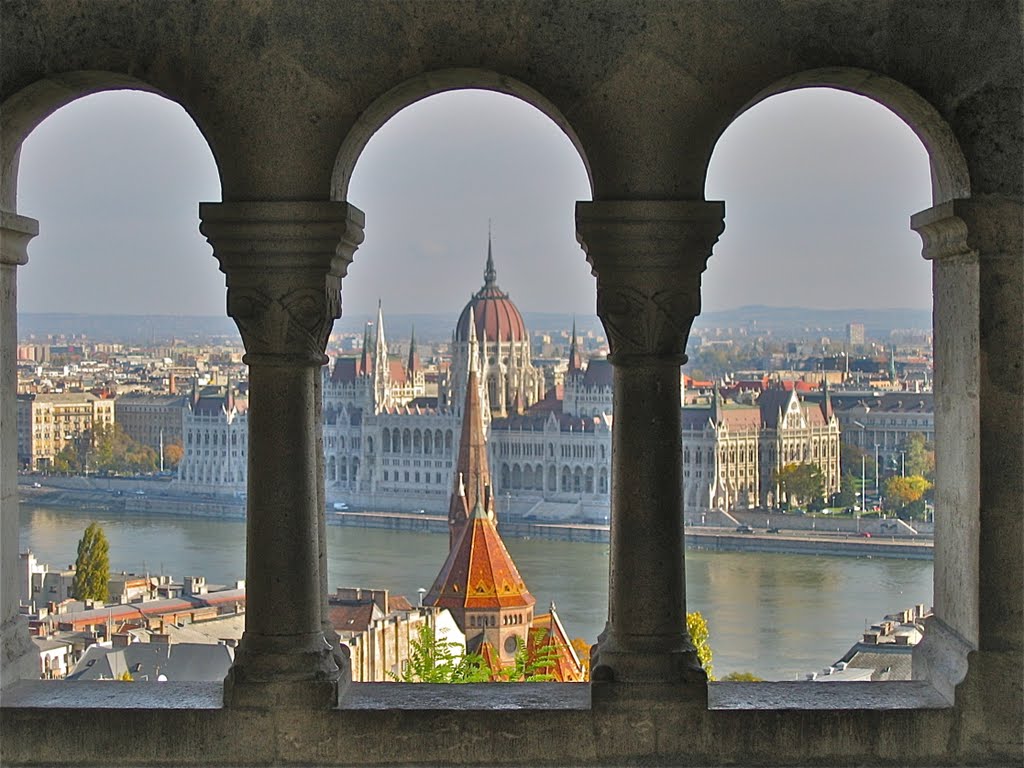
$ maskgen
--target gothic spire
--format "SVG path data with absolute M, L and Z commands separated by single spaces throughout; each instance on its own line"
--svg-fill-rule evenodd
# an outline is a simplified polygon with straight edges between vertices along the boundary
M 416 351 L 415 329 L 414 324 L 411 331 L 407 368 L 408 374 L 411 376 L 422 369 L 421 362 Z
M 496 285 L 496 271 L 494 266 L 492 248 L 492 240 L 490 223 L 489 221 L 488 236 L 488 241 L 487 258 L 484 275 L 485 287 Z
M 482 407 L 475 350 L 471 347 L 475 344 L 475 333 L 471 332 L 471 345 L 469 366 L 462 418 L 462 428 L 457 463 L 454 474 L 458 479 L 457 487 L 453 489 L 449 509 L 450 548 L 456 544 L 465 525 L 477 503 L 483 504 L 486 512 L 485 492 L 491 487 L 487 458 Z
M 582 363 L 582 359 L 577 346 L 577 332 L 575 316 L 573 316 L 573 320 L 571 338 L 569 351 L 568 370 L 570 374 L 576 371 L 581 371 L 583 367 Z

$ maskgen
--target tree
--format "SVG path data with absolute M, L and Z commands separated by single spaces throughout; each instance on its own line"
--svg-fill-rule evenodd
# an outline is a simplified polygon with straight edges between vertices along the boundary
M 857 504 L 858 480 L 850 472 L 846 472 L 841 476 L 840 490 L 835 497 L 835 502 L 836 506 L 847 507 L 851 507 Z
M 804 503 L 821 502 L 824 495 L 824 478 L 820 468 L 813 464 L 800 464 L 792 463 L 786 465 L 776 473 L 775 480 L 792 504 L 796 500 Z
M 686 619 L 687 630 L 696 649 L 698 658 L 707 675 L 709 680 L 714 680 L 712 659 L 713 655 L 709 642 L 709 629 L 706 621 L 699 611 L 687 613 Z
M 763 679 L 750 672 L 744 671 L 733 671 L 722 678 L 722 681 L 733 682 L 763 682 Z
M 933 480 L 935 465 L 935 455 L 933 447 L 927 443 L 923 433 L 911 433 L 904 442 L 903 447 L 904 454 L 903 458 L 904 462 L 903 471 L 906 475 L 919 475 L 928 480 Z
M 184 452 L 182 444 L 179 441 L 167 443 L 164 447 L 164 456 L 165 468 L 170 469 L 176 468 L 183 456 Z
M 859 447 L 845 442 L 840 442 L 840 469 L 843 474 L 849 473 L 860 479 L 863 470 L 866 479 L 875 479 L 876 466 L 873 453 L 863 450 Z M 864 460 L 862 466 L 862 457 Z
M 109 546 L 102 527 L 93 521 L 86 529 L 78 545 L 73 588 L 74 596 L 80 600 L 99 600 L 106 601 L 108 597 L 109 565 Z
M 885 491 L 888 499 L 893 502 L 904 512 L 910 512 L 904 516 L 913 517 L 923 513 L 923 504 L 918 504 L 932 485 L 928 480 L 918 474 L 905 477 L 895 476 L 888 478 L 885 485 Z
M 418 637 L 410 639 L 411 653 L 400 675 L 390 674 L 393 679 L 400 682 L 455 683 L 486 682 L 489 678 L 489 672 L 482 657 L 477 654 L 461 654 L 459 644 L 438 637 L 431 626 L 423 625 L 419 628 Z
M 517 647 L 512 666 L 501 670 L 496 679 L 501 682 L 551 682 L 556 680 L 556 676 L 546 670 L 557 666 L 559 651 L 555 644 L 551 642 L 543 642 L 543 630 L 534 630 L 534 639 L 542 642 L 534 642 L 532 653 L 521 637 L 516 636 Z

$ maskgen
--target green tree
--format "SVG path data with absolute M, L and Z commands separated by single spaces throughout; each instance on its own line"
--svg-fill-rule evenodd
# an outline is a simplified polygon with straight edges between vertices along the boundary
M 454 683 L 486 682 L 489 678 L 489 672 L 482 657 L 476 654 L 462 654 L 460 646 L 437 636 L 432 627 L 424 625 L 419 628 L 418 637 L 410 639 L 411 653 L 401 675 L 390 674 L 393 679 L 401 682 Z
M 687 613 L 686 618 L 687 631 L 696 649 L 698 658 L 707 675 L 709 680 L 714 680 L 712 659 L 713 653 L 709 643 L 709 629 L 706 621 L 699 611 Z
M 841 477 L 840 490 L 836 495 L 835 502 L 836 506 L 851 507 L 857 503 L 857 496 L 859 483 L 857 478 L 849 472 L 845 472 Z
M 86 529 L 78 545 L 73 588 L 75 598 L 81 600 L 99 600 L 106 601 L 108 597 L 109 565 L 109 546 L 102 527 L 93 521 Z
M 919 475 L 930 481 L 934 479 L 935 459 L 934 447 L 927 443 L 923 433 L 911 433 L 904 442 L 903 447 L 904 454 L 903 459 L 904 463 L 903 472 L 907 475 Z
M 873 453 L 863 450 L 859 447 L 845 442 L 840 442 L 840 469 L 843 474 L 849 473 L 857 478 L 861 478 L 862 468 L 866 479 L 874 480 L 876 466 Z M 862 467 L 862 457 L 864 461 Z
M 791 502 L 797 501 L 810 504 L 815 502 L 820 504 L 824 494 L 824 478 L 820 468 L 816 465 L 791 463 L 786 465 L 776 473 L 775 481 Z
M 516 636 L 517 647 L 512 666 L 501 670 L 498 677 L 500 682 L 549 682 L 557 680 L 555 676 L 547 671 L 558 663 L 559 650 L 553 643 L 535 642 L 532 653 L 521 637 Z M 543 630 L 537 630 L 534 634 L 535 639 L 542 640 Z

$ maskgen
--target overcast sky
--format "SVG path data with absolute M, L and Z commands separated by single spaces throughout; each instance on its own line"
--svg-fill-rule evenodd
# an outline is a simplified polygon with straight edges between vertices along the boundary
M 490 219 L 499 284 L 523 310 L 594 313 L 594 282 L 572 230 L 574 201 L 590 197 L 584 166 L 566 136 L 540 112 L 512 97 L 481 91 L 461 91 L 433 96 L 400 112 L 372 138 L 355 168 L 349 199 L 367 213 L 366 235 L 343 287 L 345 312 L 370 313 L 380 297 L 387 311 L 456 313 L 481 283 Z M 726 200 L 727 223 L 704 277 L 704 306 L 708 311 L 747 305 L 930 308 L 930 269 L 920 255 L 920 240 L 908 227 L 908 216 L 931 205 L 927 156 L 914 134 L 895 116 L 866 98 L 817 88 L 775 96 L 736 119 L 717 145 L 707 182 L 706 197 Z M 40 219 L 40 235 L 29 245 L 30 265 L 19 270 L 19 310 L 143 314 L 223 314 L 225 283 L 198 228 L 197 202 L 220 200 L 219 182 L 209 148 L 183 109 L 155 95 L 118 91 L 87 97 L 64 107 L 38 127 L 24 144 L 19 179 L 19 212 Z

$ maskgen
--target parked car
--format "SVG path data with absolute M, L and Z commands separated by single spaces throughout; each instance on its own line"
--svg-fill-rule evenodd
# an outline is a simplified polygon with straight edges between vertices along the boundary
M 781 533 L 781 529 L 777 527 L 771 527 L 766 529 L 766 533 L 776 534 Z
M 748 525 L 740 525 L 736 527 L 736 532 L 749 534 L 754 532 L 753 528 Z
M 871 538 L 872 534 L 867 531 L 866 531 L 859 533 L 860 537 L 867 538 Z

